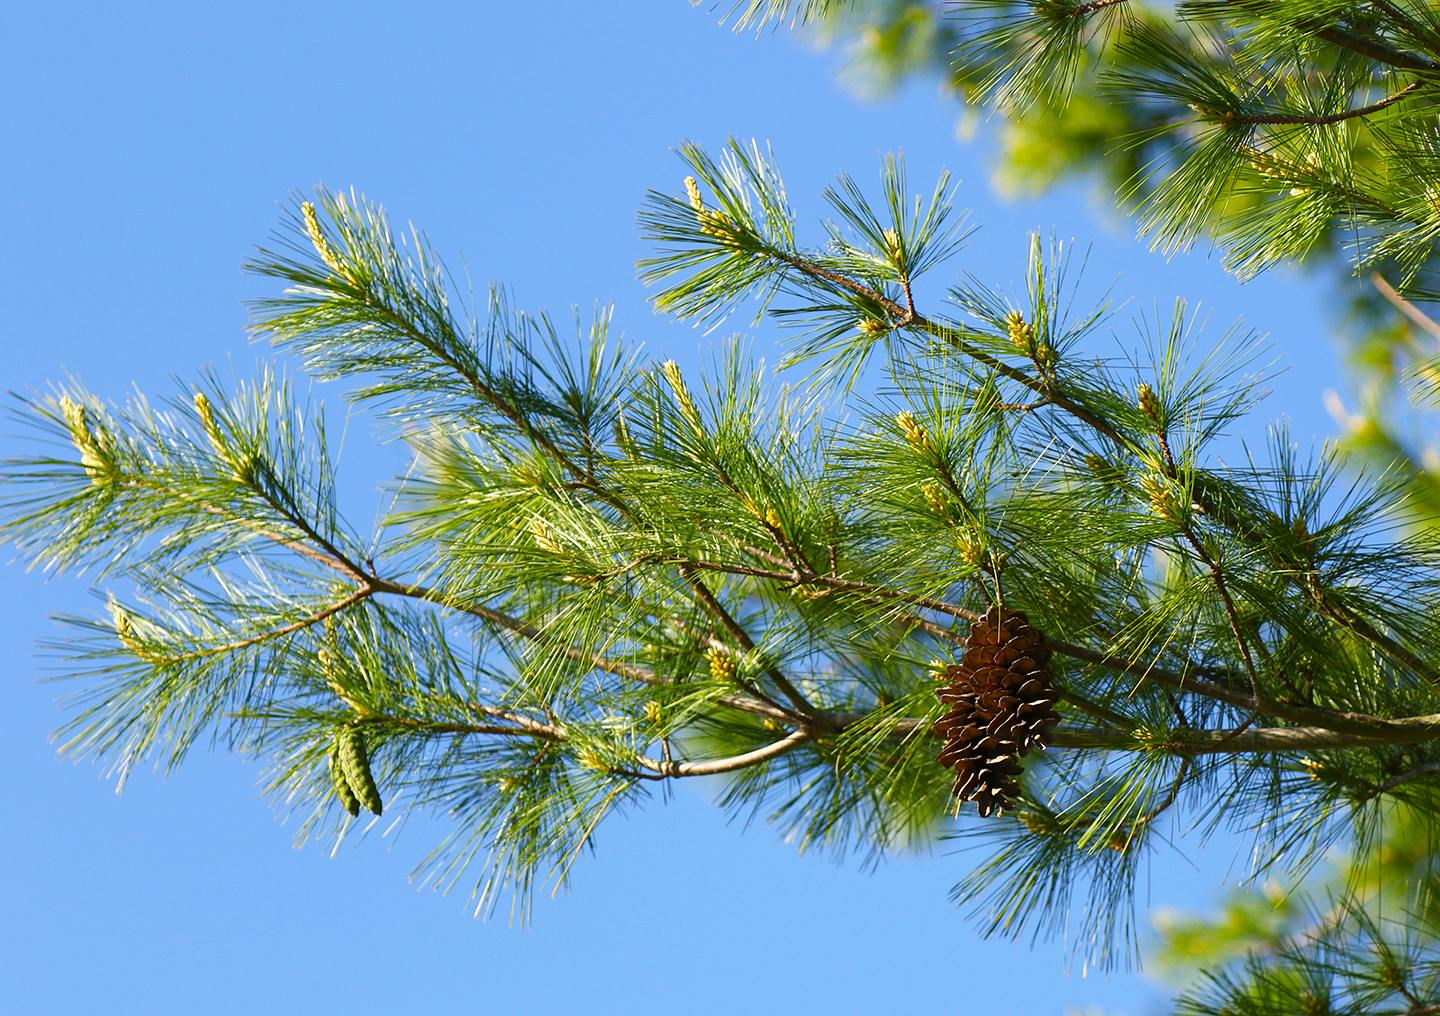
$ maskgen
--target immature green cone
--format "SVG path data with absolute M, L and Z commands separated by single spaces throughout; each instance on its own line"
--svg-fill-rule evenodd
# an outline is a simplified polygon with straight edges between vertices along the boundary
M 352 817 L 358 815 L 361 806 L 346 777 L 340 756 L 339 738 L 332 743 L 329 755 L 329 769 L 333 790 L 345 811 Z
M 953 708 L 933 726 L 934 733 L 946 742 L 936 761 L 957 772 L 953 793 L 962 800 L 974 800 L 982 818 L 1011 809 L 1020 790 L 1015 778 L 1023 771 L 1019 760 L 1035 747 L 1045 747 L 1059 718 L 1053 707 L 1057 699 L 1048 665 L 1051 652 L 1042 633 L 1027 622 L 1024 613 L 993 608 L 971 626 L 962 660 L 946 669 L 938 697 Z
M 363 730 L 357 724 L 346 724 L 337 734 L 337 748 L 342 771 L 352 793 L 367 809 L 377 815 L 382 814 L 382 800 L 371 771 Z

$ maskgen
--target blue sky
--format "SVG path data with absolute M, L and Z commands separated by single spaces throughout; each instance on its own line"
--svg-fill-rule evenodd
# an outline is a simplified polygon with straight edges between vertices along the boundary
M 246 342 L 244 301 L 270 291 L 239 268 L 297 188 L 355 186 L 422 227 L 478 281 L 508 282 L 523 306 L 557 312 L 614 301 L 618 327 L 657 354 L 697 366 L 714 340 L 651 312 L 633 266 L 645 251 L 634 218 L 646 187 L 677 189 L 683 172 L 671 149 L 684 138 L 717 147 L 730 134 L 772 141 L 802 217 L 820 214 L 819 190 L 839 171 L 874 180 L 882 153 L 903 149 L 918 184 L 948 165 L 979 230 L 957 264 L 1002 284 L 1020 286 L 1028 231 L 1037 227 L 1090 246 L 1089 284 L 1146 308 L 1184 295 L 1201 303 L 1218 333 L 1238 316 L 1271 335 L 1289 365 L 1265 410 L 1289 414 L 1300 439 L 1332 433 L 1320 392 L 1344 384 L 1324 294 L 1314 282 L 1280 271 L 1240 287 L 1207 249 L 1167 263 L 1077 185 L 1032 202 L 1004 203 L 987 184 L 988 130 L 958 141 L 955 106 L 924 82 L 881 102 L 860 102 L 835 83 L 841 59 L 785 35 L 735 36 L 683 0 L 557 1 L 545 4 L 8 4 L 0 14 L 0 102 L 7 153 L 0 166 L 3 388 L 28 393 L 71 370 L 102 395 L 164 391 L 208 365 L 242 378 L 272 354 Z M 463 897 L 416 893 L 405 877 L 430 844 L 425 822 L 330 856 L 315 845 L 300 851 L 259 791 L 253 760 L 203 752 L 169 778 L 141 772 L 118 798 L 96 769 L 58 761 L 47 735 L 64 716 L 35 641 L 58 634 L 51 614 L 100 611 L 103 602 L 71 576 L 48 581 L 14 563 L 0 571 L 6 736 L 0 743 L 9 829 L 0 842 L 0 953 L 8 996 L 0 1007 L 22 1013 L 478 1012 L 491 1013 L 970 1012 L 1153 1011 L 1156 987 L 1136 975 L 1067 976 L 1061 946 L 982 942 L 945 896 L 970 860 L 950 853 L 892 859 L 875 872 L 797 854 L 766 827 L 727 825 L 701 786 L 605 826 L 569 893 L 541 903 L 529 929 L 472 920 Z M 1230 856 L 1225 843 L 1151 866 L 1150 903 L 1195 905 L 1211 896 Z M 371 518 L 396 457 L 355 428 L 344 451 L 350 517 Z M 13 422 L 0 431 L 0 455 L 19 448 Z M 761 329 L 756 349 L 774 352 L 775 335 Z

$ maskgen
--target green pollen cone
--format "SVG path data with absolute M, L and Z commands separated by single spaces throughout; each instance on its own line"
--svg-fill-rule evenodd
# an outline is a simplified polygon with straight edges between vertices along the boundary
M 367 809 L 377 815 L 382 814 L 382 800 L 371 771 L 363 730 L 357 725 L 352 724 L 342 727 L 337 736 L 339 758 L 345 779 L 354 795 Z
M 335 795 L 347 813 L 353 817 L 357 815 L 360 809 L 360 802 L 351 788 L 350 784 L 346 777 L 340 758 L 340 749 L 338 739 L 332 744 L 329 754 L 329 768 L 332 785 Z

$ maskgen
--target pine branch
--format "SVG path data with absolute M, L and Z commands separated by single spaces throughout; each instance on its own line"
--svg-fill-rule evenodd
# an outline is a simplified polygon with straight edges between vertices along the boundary
M 286 637 L 321 623 L 374 595 L 376 590 L 367 584 L 363 584 L 342 598 L 311 614 L 283 626 L 224 643 L 212 645 L 166 658 L 167 663 L 178 663 L 236 652 Z
M 805 258 L 777 250 L 770 254 L 809 277 L 834 285 L 883 307 L 892 315 L 891 330 L 914 329 L 945 341 L 962 353 L 1008 379 L 1023 385 L 1042 397 L 1044 403 L 1062 409 L 1121 447 L 1131 447 L 1131 443 L 1106 421 L 1062 393 L 1058 393 L 1043 379 L 1037 379 L 1005 362 L 973 343 L 966 341 L 966 332 L 957 326 L 935 322 L 853 279 L 825 268 Z
M 1286 753 L 1423 743 L 1440 739 L 1440 714 L 1391 720 L 1386 734 L 1362 735 L 1334 730 L 1327 727 L 1299 727 L 1248 728 L 1238 733 L 1232 728 L 1191 730 L 1175 729 L 1166 732 L 1167 740 L 1160 746 L 1165 752 L 1182 757 L 1192 757 L 1215 754 L 1266 753 Z M 1134 749 L 1136 742 L 1132 733 L 1128 738 L 1097 732 L 1067 730 L 1060 728 L 1054 733 L 1053 744 L 1059 747 L 1117 750 Z
M 1414 95 L 1425 87 L 1422 82 L 1412 82 L 1388 96 L 1366 105 L 1323 116 L 1283 113 L 1224 115 L 1221 122 L 1230 125 L 1260 126 L 1265 125 L 1301 125 L 1318 127 L 1331 125 L 1354 119 L 1366 117 L 1383 110 Z
M 1350 712 L 1323 710 L 1279 702 L 1263 694 L 1247 693 L 1203 680 L 1192 673 L 1179 673 L 1157 665 L 1129 662 L 1100 651 L 1052 638 L 1048 644 L 1056 653 L 1163 685 L 1176 690 L 1197 694 L 1228 704 L 1303 723 L 1334 724 L 1333 729 L 1364 735 L 1387 729 L 1392 720 Z M 972 622 L 980 619 L 981 613 L 951 603 L 838 576 L 790 573 L 750 566 L 686 559 L 685 564 L 691 567 L 772 580 L 787 585 L 806 585 L 906 603 Z M 945 629 L 933 627 L 931 633 L 959 644 L 965 640 Z
M 1186 542 L 1212 578 L 1242 659 L 1250 686 L 1252 712 L 1242 725 L 1235 728 L 1233 734 L 1238 736 L 1257 719 L 1262 696 L 1259 675 L 1249 641 L 1243 627 L 1222 566 L 1209 552 L 1182 511 L 1175 521 Z M 1146 401 L 1145 394 L 1154 395 L 1147 386 L 1141 389 L 1140 407 L 1156 426 L 1156 433 L 1168 476 L 1176 479 L 1182 474 L 1173 455 L 1157 401 Z
M 1398 49 L 1380 39 L 1360 34 L 1350 29 L 1333 26 L 1316 26 L 1302 22 L 1292 25 L 1296 31 L 1311 34 L 1322 40 L 1349 51 L 1398 69 L 1428 72 L 1440 72 L 1440 65 L 1423 56 Z M 1081 6 L 1078 12 L 1085 13 L 1108 6 L 1126 4 L 1130 0 L 1101 0 Z M 1237 5 L 1240 9 L 1253 8 L 1255 4 L 1249 2 Z M 1401 20 L 1392 9 L 1389 13 Z
M 962 339 L 962 333 L 948 326 L 938 326 L 909 308 L 904 308 L 855 280 L 817 265 L 802 257 L 775 251 L 773 255 L 812 278 L 837 286 L 881 304 L 897 317 L 894 328 L 915 328 L 950 342 L 962 353 L 991 369 L 1045 396 L 1045 403 L 1065 411 L 1117 445 L 1143 455 L 1143 450 L 1136 442 L 1090 411 L 1054 389 L 1046 379 L 1031 377 Z M 1322 610 L 1332 621 L 1361 636 L 1390 657 L 1440 688 L 1440 670 L 1431 667 L 1418 656 L 1342 606 L 1327 598 Z M 1261 700 L 1257 672 L 1242 630 L 1238 627 L 1233 601 L 1224 587 L 1223 573 L 1216 575 L 1216 566 L 1191 530 L 1186 536 L 1193 549 L 1210 570 L 1240 646 L 1252 692 L 1252 708 L 1257 708 Z M 1161 444 L 1166 475 L 1177 482 L 1183 477 L 1162 436 Z M 1225 518 L 1200 492 L 1199 505 L 1223 522 Z M 1236 533 L 1247 539 L 1250 534 L 1243 529 Z
M 507 613 L 481 604 L 457 603 L 438 590 L 416 583 L 398 582 L 371 575 L 370 580 L 377 591 L 425 601 L 479 618 L 501 629 L 557 652 L 574 662 L 649 686 L 664 687 L 673 684 L 670 680 L 647 667 L 584 651 L 566 643 L 558 642 L 541 628 Z M 766 700 L 742 695 L 727 695 L 717 699 L 716 703 L 739 711 L 786 723 L 794 718 L 790 712 Z
M 1440 715 L 1389 720 L 1349 715 L 1339 719 L 1347 731 L 1323 727 L 1290 727 L 1241 731 L 1172 731 L 1164 750 L 1187 757 L 1214 753 L 1287 752 L 1422 742 L 1440 737 Z M 389 593 L 438 603 L 476 616 L 514 633 L 554 648 L 555 644 L 541 629 L 490 607 L 452 604 L 434 590 L 365 574 L 365 584 L 324 613 L 326 617 L 375 593 Z M 816 736 L 804 727 L 770 748 L 714 762 L 668 764 L 663 760 L 639 760 L 640 765 L 664 777 L 714 774 L 765 762 Z M 390 716 L 365 717 L 364 722 L 382 722 L 440 733 L 483 733 L 525 735 L 564 739 L 563 731 L 545 725 L 504 727 L 490 725 L 436 724 Z M 1134 750 L 1134 735 L 1062 730 L 1054 734 L 1055 747 Z M 649 670 L 562 646 L 560 650 L 574 660 L 647 684 L 668 683 Z M 1140 673 L 1183 690 L 1210 694 L 1237 705 L 1248 702 L 1243 696 L 1154 668 L 1147 668 Z M 845 590 L 889 594 L 915 603 L 915 598 L 862 583 L 823 575 L 801 577 L 803 581 Z M 789 714 L 768 702 L 727 695 L 720 704 L 777 719 L 791 719 Z M 838 732 L 859 721 L 858 717 L 815 711 L 811 706 L 810 721 Z M 1089 650 L 1055 642 L 1055 650 L 1113 668 L 1114 662 Z M 893 735 L 903 737 L 930 724 L 923 720 L 897 720 L 892 727 Z M 1320 710 L 1302 710 L 1264 703 L 1263 708 L 1300 715 L 1320 715 L 1333 722 L 1337 717 Z M 973 620 L 979 615 L 940 601 L 918 603 Z M 738 573 L 789 581 L 790 574 L 756 569 L 740 569 Z M 342 571 L 348 566 L 322 547 L 318 552 Z M 296 630 L 324 619 L 317 615 L 291 627 Z M 709 562 L 690 562 L 696 567 L 706 567 Z M 312 527 L 302 526 L 314 540 Z
M 721 624 L 746 653 L 759 657 L 757 646 L 746 631 L 724 607 L 704 582 L 694 575 L 688 563 L 679 566 L 680 573 L 690 585 L 703 605 Z M 791 704 L 803 717 L 815 717 L 815 708 L 783 673 L 767 658 L 763 665 L 766 674 Z M 781 708 L 753 687 L 750 693 L 763 700 Z
M 697 400 L 673 363 L 650 370 L 592 338 L 589 361 L 573 368 L 554 334 L 522 315 L 488 323 L 491 354 L 451 316 L 443 270 L 417 239 L 418 261 L 402 257 L 379 213 L 338 207 L 334 238 L 308 214 L 309 259 L 266 268 L 292 286 L 268 325 L 318 372 L 367 376 L 361 398 L 391 397 L 416 436 L 416 464 L 387 527 L 381 564 L 338 524 L 328 460 L 305 428 L 266 430 L 284 400 L 182 410 L 183 421 L 66 397 L 40 414 L 71 451 L 19 466 L 3 505 L 27 552 L 64 562 L 125 561 L 156 609 L 89 633 L 71 653 L 98 687 L 70 742 L 129 764 L 173 729 L 179 752 L 206 728 L 275 757 L 274 789 L 314 809 L 307 830 L 391 798 L 445 807 L 457 829 L 436 865 L 446 879 L 479 853 L 496 857 L 479 892 L 485 906 L 499 883 L 526 893 L 542 862 L 561 884 L 601 823 L 646 782 L 723 775 L 725 806 L 769 814 L 804 842 L 878 850 L 927 841 L 951 804 L 949 772 L 935 763 L 937 698 L 927 657 L 969 662 L 985 605 L 1026 612 L 1030 702 L 1053 761 L 1023 773 L 1022 822 L 991 820 L 1013 843 L 1015 864 L 982 870 L 970 886 L 1008 886 L 1000 911 L 1053 922 L 1069 891 L 1038 900 L 1039 873 L 1100 872 L 1089 927 L 1113 929 L 1158 816 L 1179 814 L 1201 782 L 1235 788 L 1195 804 L 1235 822 L 1276 829 L 1291 801 L 1312 803 L 1274 854 L 1303 860 L 1345 813 L 1363 819 L 1369 798 L 1428 795 L 1440 739 L 1431 645 L 1440 548 L 1387 533 L 1398 502 L 1385 481 L 1337 491 L 1327 463 L 1304 467 L 1280 437 L 1270 461 L 1205 470 L 1207 447 L 1253 405 L 1257 380 L 1226 352 L 1186 376 L 1184 308 L 1157 326 L 1155 393 L 1102 360 L 1079 363 L 1076 348 L 1106 312 L 1071 313 L 1061 266 L 1034 241 L 1021 305 L 970 280 L 951 291 L 968 323 L 921 312 L 912 282 L 954 250 L 946 183 L 912 201 L 897 160 L 886 163 L 884 205 L 872 207 L 848 177 L 826 194 L 839 219 L 822 250 L 799 247 L 778 174 L 753 145 L 719 164 L 688 148 L 687 201 L 656 194 L 647 220 L 664 244 L 646 274 L 667 284 L 658 301 L 707 321 L 753 298 L 797 301 L 774 312 L 803 324 L 805 352 L 827 360 L 803 398 L 781 391 L 737 349 Z M 883 346 L 892 385 L 861 417 L 836 424 L 833 380 Z M 166 568 L 126 561 L 156 542 Z M 228 574 L 250 566 L 253 594 Z
M 1312 31 L 1316 37 L 1346 50 L 1398 69 L 1433 73 L 1440 72 L 1440 64 L 1423 56 L 1398 49 L 1380 39 L 1363 36 L 1345 28 L 1333 27 L 1323 27 Z

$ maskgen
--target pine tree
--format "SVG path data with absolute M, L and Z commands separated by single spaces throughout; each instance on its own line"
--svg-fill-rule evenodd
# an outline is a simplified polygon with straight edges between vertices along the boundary
M 382 210 L 357 195 L 321 192 L 251 266 L 280 290 L 256 306 L 255 331 L 301 357 L 311 377 L 344 382 L 414 454 L 377 533 L 354 532 L 338 512 L 324 419 L 272 371 L 230 393 L 208 380 L 165 401 L 109 404 L 71 385 L 26 405 L 48 449 L 4 466 L 4 535 L 47 570 L 90 568 L 115 591 L 107 618 L 76 621 L 62 649 L 81 692 L 63 750 L 126 770 L 148 759 L 175 766 L 203 735 L 269 759 L 268 787 L 318 836 L 343 831 L 359 809 L 437 811 L 454 830 L 421 867 L 445 885 L 469 879 L 480 912 L 506 899 L 523 915 L 537 881 L 564 883 L 601 822 L 670 780 L 723 776 L 726 809 L 764 816 L 804 847 L 871 855 L 958 834 L 992 852 L 954 891 L 990 933 L 1068 933 L 1077 949 L 1108 965 L 1133 952 L 1132 895 L 1142 860 L 1175 832 L 1224 826 L 1253 835 L 1258 871 L 1305 869 L 1336 843 L 1380 835 L 1395 806 L 1433 815 L 1440 783 L 1437 533 L 1417 521 L 1402 475 L 1348 476 L 1328 451 L 1304 454 L 1281 427 L 1240 465 L 1221 462 L 1217 443 L 1255 407 L 1266 371 L 1251 335 L 1203 339 L 1185 307 L 1139 321 L 1151 344 L 1139 360 L 1104 337 L 1112 311 L 1075 304 L 1062 249 L 1032 238 L 1016 293 L 962 274 L 936 308 L 921 297 L 962 241 L 946 178 L 916 197 L 898 160 L 885 161 L 877 199 L 846 176 L 824 195 L 834 212 L 818 243 L 803 240 L 772 157 L 735 142 L 717 157 L 686 145 L 683 187 L 650 195 L 641 222 L 655 250 L 640 266 L 661 310 L 705 324 L 751 308 L 789 329 L 804 384 L 781 383 L 734 342 L 708 377 L 648 362 L 611 336 L 605 312 L 576 338 L 493 290 L 483 312 L 467 306 L 421 233 L 396 234 Z M 1013 672 L 977 689 L 1007 755 L 1003 807 L 974 809 L 958 796 L 936 732 L 953 666 Z M 1431 984 L 1401 950 L 1404 992 Z

